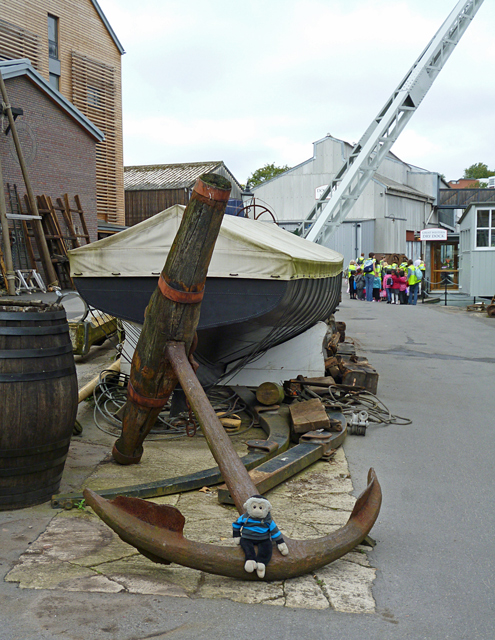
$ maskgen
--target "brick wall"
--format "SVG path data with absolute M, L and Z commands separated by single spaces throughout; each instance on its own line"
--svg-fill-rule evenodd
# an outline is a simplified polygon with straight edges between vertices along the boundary
M 16 123 L 33 189 L 35 195 L 45 194 L 51 196 L 54 202 L 66 192 L 72 197 L 77 193 L 80 197 L 91 239 L 97 240 L 96 185 L 96 141 L 62 109 L 53 102 L 25 77 L 19 77 L 5 81 L 10 103 L 14 107 L 21 107 L 24 111 L 24 115 L 17 118 Z M 2 165 L 4 183 L 16 184 L 21 198 L 26 192 L 21 170 L 16 155 L 11 133 L 6 137 L 3 132 L 8 123 L 5 117 L 0 135 L 0 157 Z M 7 212 L 11 211 L 7 198 Z

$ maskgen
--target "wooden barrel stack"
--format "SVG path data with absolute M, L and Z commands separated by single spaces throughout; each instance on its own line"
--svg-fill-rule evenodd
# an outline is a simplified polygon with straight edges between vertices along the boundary
M 58 491 L 76 417 L 78 400 L 77 378 L 65 310 L 61 305 L 11 300 L 0 303 L 0 510 L 21 508 L 45 502 Z

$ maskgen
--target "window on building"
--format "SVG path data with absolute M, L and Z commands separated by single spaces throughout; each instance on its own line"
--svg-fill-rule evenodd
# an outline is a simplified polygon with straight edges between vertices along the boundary
M 58 91 L 60 90 L 59 85 L 60 87 L 60 77 L 54 73 L 50 73 L 49 76 L 49 84 Z
M 116 141 L 116 72 L 114 68 L 91 58 L 73 51 L 71 79 L 72 85 L 72 102 L 83 113 L 105 134 L 105 140 L 96 144 L 96 163 L 97 207 L 98 217 L 112 223 L 118 223 L 117 202 L 117 190 L 118 186 L 116 180 L 118 159 Z
M 100 106 L 100 92 L 98 88 L 90 85 L 88 83 L 87 88 L 87 99 L 88 105 L 90 105 L 96 107 Z
M 48 14 L 48 33 L 49 55 L 50 58 L 58 60 L 58 18 L 52 15 Z
M 483 209 L 476 212 L 477 217 L 476 224 L 476 248 L 495 248 L 495 210 Z

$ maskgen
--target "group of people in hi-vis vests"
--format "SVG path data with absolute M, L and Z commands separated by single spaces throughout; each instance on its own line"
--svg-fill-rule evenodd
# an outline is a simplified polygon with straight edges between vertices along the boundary
M 366 259 L 363 252 L 357 260 L 351 260 L 347 269 L 348 291 L 350 298 L 371 302 L 385 301 L 389 304 L 403 304 L 416 305 L 420 287 L 425 275 L 425 264 L 421 257 L 415 261 L 405 259 L 400 265 L 396 263 L 388 264 L 384 259 L 377 260 L 371 251 Z

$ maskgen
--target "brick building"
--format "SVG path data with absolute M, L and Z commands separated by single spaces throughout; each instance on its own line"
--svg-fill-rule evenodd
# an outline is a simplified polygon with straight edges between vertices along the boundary
M 15 121 L 34 193 L 38 195 L 44 194 L 50 196 L 54 201 L 65 193 L 79 196 L 84 210 L 91 240 L 97 240 L 96 191 L 97 191 L 95 169 L 97 143 L 103 139 L 102 132 L 34 70 L 28 61 L 0 62 L 0 71 L 4 79 L 10 103 L 13 108 L 21 108 L 23 112 Z M 8 213 L 11 208 L 7 184 L 18 187 L 19 195 L 25 194 L 25 186 L 11 133 L 8 129 L 8 120 L 4 116 L 0 133 L 0 155 Z

